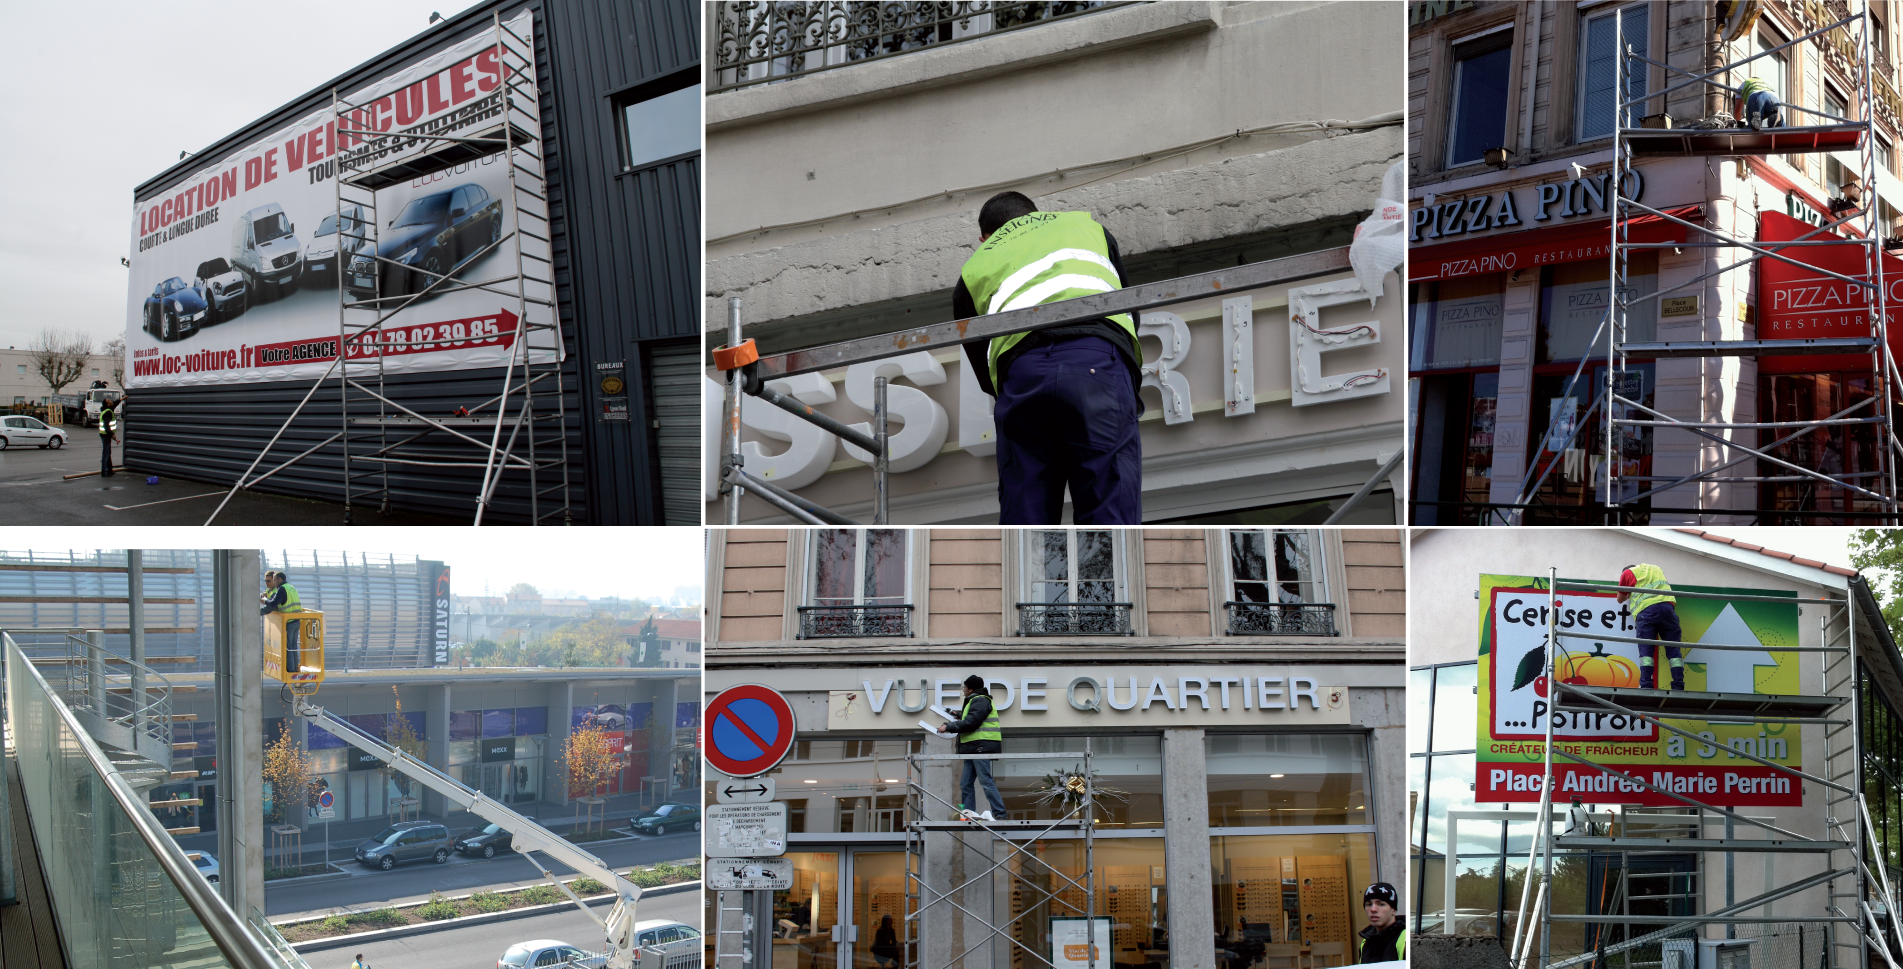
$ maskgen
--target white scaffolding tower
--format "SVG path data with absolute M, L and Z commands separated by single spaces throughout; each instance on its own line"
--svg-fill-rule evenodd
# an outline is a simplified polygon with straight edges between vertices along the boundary
M 1820 646 L 1780 645 L 1778 650 L 1820 655 L 1820 695 L 1771 695 L 1580 685 L 1549 676 L 1553 710 L 1545 719 L 1542 793 L 1510 950 L 1516 967 L 1627 969 L 1649 966 L 1692 968 L 1706 927 L 1725 926 L 1729 940 L 1742 925 L 1795 924 L 1817 933 L 1819 960 L 1769 960 L 1738 963 L 1820 969 L 1863 969 L 1877 956 L 1896 969 L 1892 951 L 1903 951 L 1903 931 L 1892 917 L 1897 900 L 1862 790 L 1860 664 L 1855 603 L 1851 600 L 1673 591 L 1673 597 L 1822 606 Z M 1806 792 L 1814 785 L 1822 796 L 1820 831 L 1805 834 L 1669 789 L 1599 761 L 1611 755 L 1586 756 L 1555 748 L 1555 717 L 1564 714 L 1611 714 L 1702 745 L 1708 741 L 1666 720 L 1793 725 L 1808 725 L 1822 726 L 1823 770 L 1815 775 L 1736 747 L 1726 752 L 1775 772 Z M 1555 854 L 1605 858 L 1605 875 L 1629 885 L 1634 856 L 1725 854 L 1727 864 L 1736 851 L 1815 855 L 1825 861 L 1823 872 L 1782 881 L 1751 898 L 1734 901 L 1728 876 L 1723 905 L 1701 913 L 1704 881 L 1699 872 L 1683 873 L 1685 891 L 1653 896 L 1681 899 L 1694 915 L 1634 914 L 1629 893 L 1598 912 L 1555 911 L 1553 869 Z M 1692 813 L 1672 816 L 1631 812 L 1605 830 L 1574 828 L 1555 836 L 1553 796 L 1556 756 L 1688 807 Z M 1648 650 L 1677 642 L 1561 631 L 1559 590 L 1617 592 L 1617 585 L 1559 580 L 1554 568 L 1549 570 L 1545 668 L 1552 671 L 1561 639 L 1627 642 Z M 1584 952 L 1555 961 L 1551 952 L 1554 922 L 1594 925 L 1596 940 Z M 1768 914 L 1771 903 L 1823 887 L 1824 903 L 1809 913 Z M 1757 652 L 1762 644 L 1700 644 L 1698 650 Z M 1707 837 L 1707 825 L 1722 824 L 1722 837 Z M 1760 837 L 1742 837 L 1741 830 L 1756 830 Z
M 1903 450 L 1894 433 L 1893 410 L 1897 370 L 1887 344 L 1887 304 L 1875 194 L 1877 135 L 1875 115 L 1872 15 L 1868 2 L 1829 24 L 1706 73 L 1692 73 L 1649 58 L 1626 45 L 1623 17 L 1615 17 L 1616 78 L 1612 168 L 1608 191 L 1612 198 L 1608 319 L 1600 328 L 1606 339 L 1607 378 L 1587 412 L 1604 408 L 1604 523 L 1622 524 L 1650 514 L 1648 500 L 1688 485 L 1810 483 L 1846 494 L 1855 507 L 1832 514 L 1793 509 L 1768 512 L 1762 495 L 1755 510 L 1711 506 L 1702 495 L 1686 512 L 1697 515 L 1796 515 L 1807 523 L 1838 518 L 1865 524 L 1894 523 L 1900 512 L 1896 466 Z M 1625 179 L 1639 158 L 1751 156 L 1841 151 L 1855 145 L 1864 197 L 1856 210 L 1790 242 L 1752 242 L 1626 198 Z M 1776 260 L 1869 292 L 1869 335 L 1826 339 L 1628 340 L 1627 323 L 1633 309 L 1739 269 L 1753 270 L 1764 260 Z M 1872 396 L 1817 421 L 1726 421 L 1674 416 L 1630 394 L 1631 358 L 1730 358 L 1867 353 L 1873 380 Z M 1788 127 L 1654 128 L 1633 123 L 1646 104 L 1687 88 L 1739 96 L 1735 71 L 1748 77 L 1754 60 L 1801 51 L 1800 44 L 1826 39 L 1836 30 L 1852 31 L 1857 75 L 1848 118 L 1787 102 L 1780 107 Z M 1742 251 L 1738 260 L 1643 297 L 1622 293 L 1633 253 L 1674 247 Z M 1633 475 L 1624 469 L 1626 451 L 1641 447 L 1637 435 L 1666 427 L 1693 435 L 1723 456 L 1685 475 Z M 1774 451 L 1806 436 L 1841 428 L 1847 445 L 1851 428 L 1866 425 L 1875 433 L 1874 470 L 1859 472 L 1846 465 L 1835 473 L 1782 458 Z M 1804 253 L 1829 246 L 1861 248 L 1866 270 L 1857 279 L 1806 263 Z M 1687 229 L 1687 242 L 1633 242 L 1632 225 L 1642 219 Z M 1676 81 L 1655 92 L 1631 85 L 1652 66 Z M 1778 435 L 1769 444 L 1745 444 L 1726 432 Z M 1567 386 L 1577 386 L 1589 352 Z M 1828 232 L 1841 227 L 1856 234 L 1841 238 Z
M 1098 909 L 1093 834 L 1097 823 L 1094 777 L 1087 743 L 1085 751 L 1051 753 L 907 754 L 906 893 L 903 969 L 941 969 L 964 966 L 971 956 L 988 965 L 984 950 L 1003 939 L 1012 955 L 1002 964 L 1030 969 L 1058 969 L 1052 949 L 1025 944 L 1020 934 L 1042 942 L 1050 924 L 1034 916 L 1068 912 L 1084 919 L 1088 969 L 1109 969 L 1108 953 L 1099 951 L 1093 931 L 1098 914 L 1109 915 L 1108 906 Z M 960 808 L 934 792 L 927 783 L 926 769 L 939 764 L 955 769 L 970 760 L 1070 761 L 1078 766 L 1067 772 L 1066 789 L 1075 796 L 1075 806 L 1058 808 L 1056 818 L 1023 820 L 926 820 L 935 817 L 958 818 Z M 945 932 L 943 939 L 961 939 L 962 947 L 923 955 L 933 942 L 922 937 L 926 912 L 939 919 L 967 918 L 963 933 Z M 1037 843 L 1047 837 L 1079 841 L 1083 870 L 1074 873 L 1052 863 Z M 1003 855 L 987 866 L 970 863 L 960 869 L 946 854 L 972 853 L 991 860 L 998 845 Z M 991 903 L 998 896 L 1013 898 L 1016 913 L 1000 920 Z M 994 893 L 991 880 L 1000 875 L 1009 887 Z M 974 784 L 974 796 L 985 796 Z M 980 899 L 971 905 L 969 892 Z
M 503 22 L 499 12 L 492 15 L 500 84 L 493 93 L 493 124 L 465 136 L 418 130 L 390 133 L 367 126 L 368 108 L 387 92 L 372 91 L 353 103 L 333 88 L 330 112 L 339 140 L 354 139 L 354 148 L 337 153 L 334 173 L 339 352 L 205 523 L 211 524 L 232 497 L 306 458 L 339 445 L 345 525 L 351 523 L 354 503 L 375 501 L 386 514 L 392 508 L 390 467 L 482 469 L 474 500 L 473 523 L 480 525 L 491 508 L 505 472 L 526 472 L 530 524 L 572 523 L 566 402 L 561 374 L 563 338 L 554 300 L 553 264 L 548 257 L 522 250 L 523 237 L 552 247 L 545 166 L 539 142 L 539 99 L 532 45 Z M 463 258 L 427 257 L 420 266 L 401 263 L 379 249 L 377 191 L 499 153 L 506 161 L 509 187 L 501 214 L 493 221 L 489 239 Z M 448 415 L 427 415 L 392 398 L 385 384 L 385 354 L 506 338 L 511 340 L 497 395 Z M 515 302 L 513 329 L 491 327 L 485 334 L 425 324 L 413 309 L 436 295 L 472 290 L 494 293 Z M 338 431 L 259 475 L 259 466 L 334 374 L 338 409 Z M 514 240 L 513 270 L 481 281 L 463 278 L 464 270 Z M 370 295 L 353 300 L 353 287 Z

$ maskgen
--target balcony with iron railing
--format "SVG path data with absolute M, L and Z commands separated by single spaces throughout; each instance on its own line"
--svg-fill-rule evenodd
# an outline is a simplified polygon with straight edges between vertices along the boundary
M 800 624 L 799 639 L 835 638 L 908 638 L 913 635 L 911 621 L 914 606 L 910 604 L 864 605 L 863 604 L 798 606 Z
M 708 93 L 757 85 L 1034 26 L 1129 3 L 1088 0 L 1081 2 L 963 2 L 904 3 L 884 2 L 724 2 L 713 4 L 714 59 Z
M 1229 601 L 1224 604 L 1228 617 L 1227 636 L 1252 636 L 1287 635 L 1335 637 L 1340 635 L 1334 623 L 1335 603 L 1276 603 Z
M 1017 604 L 1019 619 L 1018 635 L 1026 637 L 1053 636 L 1134 636 L 1131 615 L 1133 603 L 1021 603 Z

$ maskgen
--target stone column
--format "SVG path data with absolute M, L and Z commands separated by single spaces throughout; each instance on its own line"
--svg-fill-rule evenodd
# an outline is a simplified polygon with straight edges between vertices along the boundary
M 653 706 L 653 727 L 650 732 L 649 763 L 648 774 L 663 777 L 654 795 L 660 800 L 667 800 L 672 794 L 671 755 L 675 731 L 675 709 L 680 681 L 672 678 L 650 681 Z
M 543 801 L 556 803 L 566 808 L 569 804 L 565 767 L 562 754 L 572 726 L 573 680 L 550 684 L 548 691 L 549 727 L 544 763 Z
M 426 726 L 427 763 L 460 781 L 459 775 L 448 767 L 449 720 L 453 691 L 449 684 L 426 686 L 423 690 Z M 422 788 L 422 811 L 439 816 L 446 816 L 450 808 L 443 796 L 426 788 Z
M 1214 945 L 1215 919 L 1212 891 L 1204 730 L 1200 728 L 1165 728 L 1162 755 L 1165 832 L 1165 867 L 1169 896 L 1168 929 L 1171 942 L 1171 969 L 1215 969 Z
M 1407 838 L 1406 808 L 1408 795 L 1406 784 L 1408 761 L 1405 717 L 1406 690 L 1398 688 L 1350 688 L 1350 705 L 1355 724 L 1371 731 L 1369 743 L 1370 811 L 1368 821 L 1376 827 L 1373 879 L 1392 883 L 1401 894 L 1401 912 L 1409 912 L 1409 883 L 1406 852 Z
M 262 642 L 260 621 L 253 607 L 260 589 L 260 556 L 257 550 L 214 550 L 214 632 L 218 767 L 218 856 L 223 874 L 219 891 L 235 912 L 246 913 L 252 907 L 263 908 L 263 803 L 261 702 L 264 688 L 261 683 Z
M 1536 345 L 1535 318 L 1537 312 L 1539 271 L 1527 270 L 1517 274 L 1519 278 L 1508 282 L 1504 294 L 1498 395 L 1496 409 L 1493 460 L 1489 500 L 1495 502 L 1515 502 L 1526 468 L 1531 408 L 1538 405 L 1532 398 L 1532 367 Z
M 962 893 L 946 897 L 953 886 L 964 880 L 966 868 L 957 839 L 945 832 L 933 831 L 925 833 L 921 880 L 921 917 L 919 955 L 920 969 L 980 969 L 969 959 L 956 966 L 950 960 L 972 943 L 969 921 L 951 902 L 970 907 L 970 901 Z M 922 821 L 950 821 L 953 812 L 947 805 L 957 803 L 960 762 L 953 761 L 927 762 L 923 772 L 923 783 L 930 794 L 923 798 Z M 927 736 L 921 752 L 928 754 L 950 754 L 956 750 L 951 737 Z M 813 830 L 812 809 L 809 805 L 809 830 Z

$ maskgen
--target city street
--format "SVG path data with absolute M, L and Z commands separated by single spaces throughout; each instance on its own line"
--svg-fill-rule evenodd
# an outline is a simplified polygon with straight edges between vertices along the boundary
M 433 969 L 437 967 L 484 968 L 498 960 L 511 945 L 523 941 L 552 938 L 592 952 L 602 949 L 601 928 L 585 914 L 572 908 L 533 917 L 417 935 L 373 943 L 332 948 L 303 955 L 311 969 L 348 969 L 355 955 L 361 952 L 369 969 Z M 636 909 L 637 921 L 664 919 L 697 925 L 701 916 L 702 892 L 684 891 L 642 900 Z
M 9 508 L 9 523 L 19 525 L 202 526 L 229 487 L 162 477 L 157 485 L 148 485 L 144 474 L 125 471 L 108 480 L 95 476 L 66 481 L 63 475 L 98 471 L 100 464 L 98 436 L 95 428 L 67 424 L 69 439 L 64 449 L 10 448 L 0 452 L 0 498 Z M 218 524 L 279 527 L 289 525 L 342 525 L 342 507 L 328 502 L 243 492 L 233 497 L 218 518 Z M 359 509 L 356 518 L 359 524 L 404 525 L 468 524 L 465 518 L 398 512 L 382 515 L 371 509 Z M 285 459 L 298 452 L 285 451 Z
M 387 872 L 362 867 L 349 859 L 337 865 L 352 877 L 322 879 L 274 887 L 266 883 L 266 913 L 274 922 L 297 916 L 319 917 L 339 908 L 356 909 L 377 908 L 426 900 L 432 890 L 448 895 L 484 890 L 501 890 L 545 883 L 530 861 L 512 852 L 491 860 L 455 855 L 441 867 L 427 860 L 409 863 Z M 666 836 L 615 842 L 595 847 L 583 846 L 616 870 L 625 872 L 630 866 L 693 860 L 698 856 L 700 833 L 688 831 Z M 555 874 L 565 877 L 575 874 L 565 866 L 541 856 Z

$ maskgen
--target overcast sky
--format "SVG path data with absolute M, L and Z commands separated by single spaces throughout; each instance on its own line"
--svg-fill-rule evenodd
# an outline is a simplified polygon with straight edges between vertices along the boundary
M 197 151 L 427 28 L 432 10 L 450 16 L 471 5 L 460 0 L 328 0 L 322 3 L 241 3 L 224 0 L 109 1 L 90 3 L 7 3 L 12 82 L 0 104 L 0 126 L 11 133 L 10 150 L 0 155 L 0 183 L 9 230 L 0 237 L 0 347 L 24 347 L 44 326 L 84 331 L 101 343 L 125 332 L 128 272 L 119 261 L 130 254 L 133 188 L 179 162 L 179 151 Z

